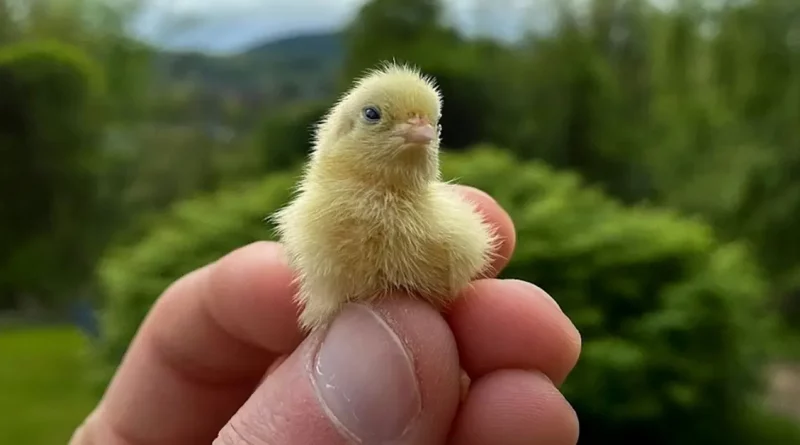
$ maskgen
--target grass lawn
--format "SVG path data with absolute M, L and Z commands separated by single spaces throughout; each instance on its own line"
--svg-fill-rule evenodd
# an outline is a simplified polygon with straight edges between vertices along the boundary
M 96 404 L 97 394 L 90 389 L 90 367 L 85 340 L 77 329 L 69 327 L 30 328 L 16 328 L 0 331 L 0 445 L 66 445 L 74 429 Z M 750 420 L 759 437 L 752 442 L 762 445 L 800 445 L 800 435 L 797 419 L 789 417 L 778 418 L 759 409 Z
M 66 444 L 73 430 L 95 405 L 96 397 L 89 389 L 85 371 L 88 367 L 85 340 L 77 329 L 69 327 L 17 328 L 0 331 L 0 444 L 31 445 L 45 445 Z

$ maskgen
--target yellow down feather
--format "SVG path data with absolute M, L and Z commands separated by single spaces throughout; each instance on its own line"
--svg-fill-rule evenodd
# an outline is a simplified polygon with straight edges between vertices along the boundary
M 474 206 L 441 179 L 439 167 L 439 124 L 442 108 L 442 99 L 434 80 L 410 66 L 387 63 L 363 76 L 332 108 L 316 129 L 313 149 L 292 201 L 273 215 L 279 237 L 285 248 L 290 266 L 295 270 L 298 287 L 297 301 L 301 304 L 300 324 L 306 331 L 324 325 L 348 302 L 371 302 L 399 289 L 441 308 L 453 300 L 475 278 L 488 271 L 496 238 L 494 230 L 483 219 Z M 410 129 L 408 121 L 428 123 L 437 129 L 436 136 L 426 143 L 410 143 L 401 136 Z M 381 115 L 379 121 L 366 119 L 365 110 L 370 107 Z

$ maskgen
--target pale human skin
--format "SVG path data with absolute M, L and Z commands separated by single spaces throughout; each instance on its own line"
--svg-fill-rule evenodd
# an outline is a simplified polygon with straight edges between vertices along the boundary
M 290 271 L 279 243 L 259 242 L 239 249 L 213 263 L 184 276 L 167 289 L 147 317 L 101 402 L 74 435 L 70 445 L 297 445 L 384 444 L 407 445 L 514 445 L 519 444 L 576 445 L 579 427 L 575 413 L 557 389 L 577 362 L 580 350 L 580 335 L 552 298 L 536 286 L 518 280 L 478 279 L 444 316 L 422 301 L 400 297 L 383 300 L 370 309 L 359 305 L 350 306 L 337 316 L 330 328 L 304 336 L 298 326 Z M 494 270 L 502 270 L 515 247 L 514 227 L 509 217 L 487 194 L 461 186 L 458 190 L 477 203 L 480 210 L 497 228 L 501 238 Z M 459 402 L 460 367 L 469 374 L 473 382 L 465 401 Z

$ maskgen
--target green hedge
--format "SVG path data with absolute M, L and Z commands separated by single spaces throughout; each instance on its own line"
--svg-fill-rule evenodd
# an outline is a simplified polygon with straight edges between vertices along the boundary
M 626 208 L 584 184 L 573 174 L 556 172 L 541 164 L 518 162 L 502 152 L 487 148 L 478 148 L 468 153 L 444 157 L 445 176 L 487 190 L 510 212 L 518 230 L 518 249 L 504 276 L 532 280 L 553 294 L 584 335 L 582 359 L 563 390 L 580 414 L 582 444 L 627 442 L 652 444 L 731 443 L 744 436 L 742 415 L 758 383 L 760 361 L 769 343 L 769 317 L 762 309 L 764 284 L 742 247 L 718 244 L 708 226 L 659 209 Z M 181 204 L 151 234 L 135 246 L 117 251 L 105 260 L 99 273 L 108 299 L 104 322 L 105 357 L 110 368 L 115 365 L 155 297 L 179 276 L 249 241 L 269 238 L 272 233 L 262 219 L 287 200 L 294 177 L 285 173 L 242 188 Z
M 102 330 L 101 353 L 107 365 L 114 367 L 121 359 L 129 342 L 154 301 L 172 281 L 195 268 L 213 261 L 229 251 L 254 241 L 271 238 L 274 232 L 264 222 L 270 211 L 277 208 L 288 200 L 294 178 L 289 175 L 275 175 L 261 182 L 242 185 L 208 196 L 179 203 L 166 215 L 154 224 L 155 228 L 140 243 L 113 250 L 98 268 L 98 275 L 105 298 L 105 307 L 101 319 Z
M 57 42 L 39 40 L 0 46 L 0 213 L 0 298 L 9 306 L 13 306 L 10 296 L 20 293 L 34 294 L 50 303 L 61 300 L 83 282 L 92 269 L 98 246 L 96 241 L 97 185 L 96 167 L 99 156 L 101 105 L 104 89 L 104 74 L 94 59 L 78 48 Z
M 734 443 L 742 432 L 736 430 L 751 392 L 758 388 L 759 366 L 766 350 L 772 325 L 764 307 L 765 284 L 742 246 L 718 244 L 709 226 L 680 217 L 669 209 L 627 208 L 582 183 L 577 175 L 554 172 L 539 163 L 519 167 L 511 157 L 480 149 L 469 156 L 453 158 L 444 163 L 447 176 L 489 191 L 510 213 L 516 224 L 519 242 L 515 255 L 504 275 L 536 282 L 554 296 L 581 331 L 584 341 L 581 360 L 563 390 L 580 414 L 582 443 L 610 443 L 627 440 L 633 443 L 662 444 L 689 443 Z

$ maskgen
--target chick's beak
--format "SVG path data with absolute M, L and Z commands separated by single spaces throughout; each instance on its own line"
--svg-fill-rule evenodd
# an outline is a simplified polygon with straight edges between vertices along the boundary
M 404 138 L 407 143 L 418 144 L 427 144 L 436 138 L 437 134 L 436 129 L 425 119 L 416 118 L 408 119 L 408 125 L 407 129 L 404 133 Z

